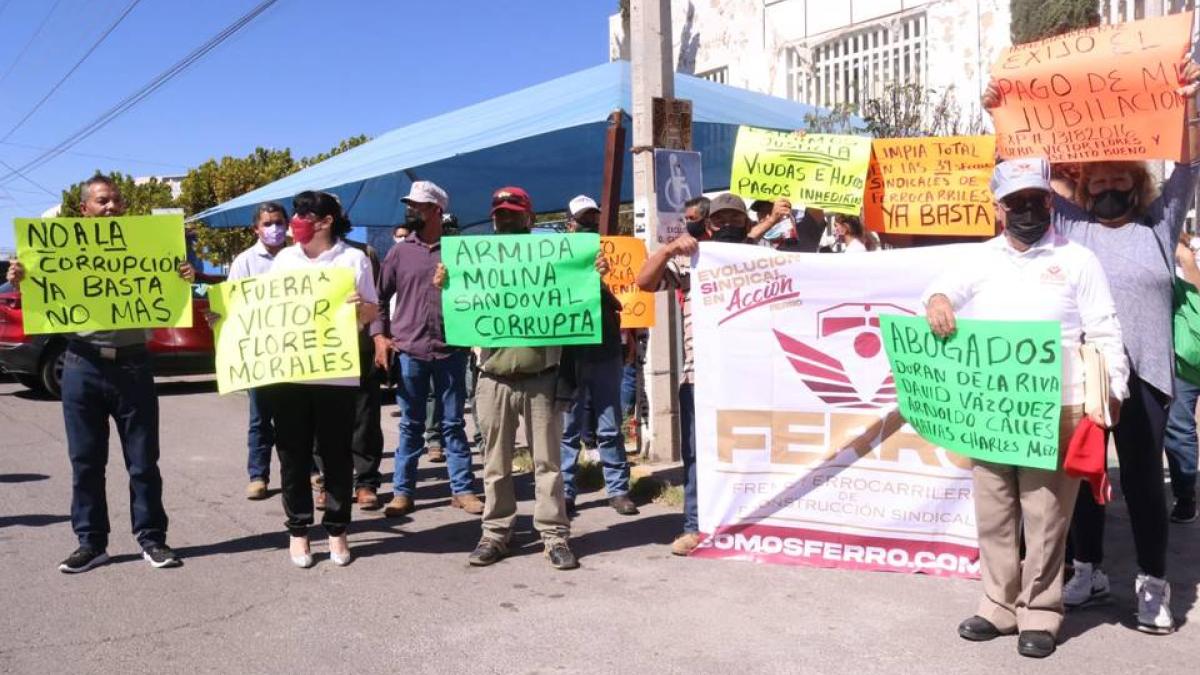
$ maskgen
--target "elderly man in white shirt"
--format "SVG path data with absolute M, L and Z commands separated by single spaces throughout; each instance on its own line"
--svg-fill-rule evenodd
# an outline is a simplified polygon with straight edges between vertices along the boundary
M 1095 346 L 1105 359 L 1112 399 L 1108 410 L 1088 413 L 1097 425 L 1111 426 L 1127 390 L 1128 368 L 1115 308 L 1105 274 L 1093 252 L 1062 237 L 1051 228 L 1050 164 L 1041 158 L 1005 161 L 996 166 L 991 185 L 1005 233 L 978 246 L 928 288 L 924 297 L 931 330 L 944 338 L 955 331 L 954 313 L 969 303 L 972 318 L 995 320 L 1053 320 L 1061 323 L 1063 364 L 1063 404 L 1060 428 L 1060 467 L 1057 472 L 974 461 L 973 480 L 984 595 L 976 614 L 958 625 L 961 638 L 979 642 L 1019 631 L 1018 653 L 1039 659 L 1053 653 L 1063 615 L 1062 592 L 1066 536 L 1080 482 L 1061 471 L 1062 455 L 1083 413 L 1083 365 L 1079 351 L 1083 341 Z M 1019 547 L 1023 528 L 1026 551 L 1023 564 Z
M 232 281 L 269 272 L 276 256 L 286 243 L 287 227 L 287 212 L 281 204 L 267 201 L 256 208 L 253 219 L 253 230 L 258 240 L 254 245 L 238 254 L 231 265 L 227 279 Z M 246 497 L 252 501 L 267 498 L 270 472 L 271 454 L 274 443 L 274 427 L 273 416 L 261 393 L 256 388 L 248 390 L 249 405 L 248 452 L 247 468 L 249 476 L 249 483 L 246 489 Z

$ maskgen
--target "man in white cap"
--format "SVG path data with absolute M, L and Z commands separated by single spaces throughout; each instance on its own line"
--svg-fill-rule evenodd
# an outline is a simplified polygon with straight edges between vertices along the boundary
M 598 233 L 600 212 L 599 206 L 592 198 L 585 195 L 579 195 L 569 201 L 568 210 L 569 219 L 568 226 L 568 232 L 583 232 Z
M 958 625 L 961 638 L 981 642 L 1019 631 L 1018 653 L 1036 659 L 1053 654 L 1063 615 L 1062 591 L 1066 537 L 1080 481 L 1062 472 L 1062 459 L 1076 426 L 1084 415 L 1083 365 L 1079 347 L 1086 342 L 1098 348 L 1106 365 L 1112 398 L 1107 409 L 1088 410 L 1087 416 L 1100 427 L 1111 427 L 1127 390 L 1128 368 L 1115 308 L 1105 274 L 1095 254 L 1052 230 L 1050 167 L 1043 158 L 1009 160 L 996 166 L 991 183 L 997 214 L 1005 224 L 1003 235 L 973 247 L 923 294 L 928 321 L 934 333 L 944 338 L 955 332 L 955 312 L 969 302 L 972 318 L 995 320 L 1050 320 L 1060 322 L 1063 369 L 1059 469 L 1045 470 L 974 461 L 973 485 L 984 594 L 976 614 Z M 1020 544 L 1023 531 L 1026 550 L 1022 561 Z
M 427 401 L 432 378 L 433 396 L 442 402 L 441 434 L 444 441 L 451 493 L 451 505 L 476 515 L 483 512 L 483 504 L 475 493 L 469 446 L 465 432 L 464 415 L 468 353 L 465 348 L 449 346 L 446 342 L 440 290 L 429 287 L 441 257 L 440 241 L 443 233 L 443 216 L 448 206 L 448 197 L 444 190 L 430 181 L 415 181 L 403 201 L 407 205 L 406 222 L 412 230 L 405 239 L 391 248 L 383 264 L 379 291 L 380 331 L 387 338 L 376 345 L 376 362 L 386 364 L 390 361 L 396 375 L 398 403 L 401 411 L 400 440 L 394 459 L 393 499 L 385 507 L 386 516 L 400 516 L 413 511 L 418 461 L 425 448 L 424 438 Z M 389 316 L 389 303 L 394 295 L 397 300 Z

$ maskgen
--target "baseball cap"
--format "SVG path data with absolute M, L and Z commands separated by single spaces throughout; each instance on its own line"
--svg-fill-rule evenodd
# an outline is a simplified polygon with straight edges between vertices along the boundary
M 709 211 L 710 216 L 722 210 L 735 210 L 745 215 L 748 213 L 743 199 L 731 193 L 722 193 L 711 199 Z
M 1048 192 L 1052 190 L 1050 183 L 1050 164 L 1045 158 L 1020 158 L 1006 161 L 996 164 L 990 184 L 995 200 L 1001 200 L 1016 192 L 1027 189 L 1035 189 Z
M 438 205 L 444 213 L 448 207 L 448 196 L 446 192 L 433 182 L 421 180 L 412 183 L 409 194 L 401 200 L 406 203 L 432 203 Z
M 585 195 L 579 195 L 569 201 L 568 212 L 573 219 L 586 210 L 599 210 L 599 207 L 593 199 Z
M 527 192 L 518 187 L 509 186 L 500 188 L 493 193 L 491 214 L 493 215 L 499 210 L 508 210 L 533 213 L 532 201 Z

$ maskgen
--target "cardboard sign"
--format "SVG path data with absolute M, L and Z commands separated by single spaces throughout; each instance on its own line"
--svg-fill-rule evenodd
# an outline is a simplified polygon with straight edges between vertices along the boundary
M 598 234 L 576 233 L 572 234 L 464 236 L 443 239 L 442 259 L 449 277 L 442 293 L 447 343 L 452 345 L 495 347 L 599 344 L 602 340 L 600 310 L 600 280 L 594 264 L 601 244 Z
M 734 152 L 730 191 L 744 198 L 770 200 L 785 197 L 797 204 L 829 211 L 857 215 L 861 208 L 871 149 L 871 139 L 867 137 L 786 132 L 743 126 L 739 128 Z
M 989 184 L 994 166 L 995 136 L 971 136 L 964 137 L 874 139 L 864 214 L 869 229 L 879 232 L 918 235 L 960 235 L 991 236 L 995 234 L 994 206 Z
M 41 334 L 160 327 L 192 327 L 192 296 L 189 282 L 180 277 L 177 267 L 186 260 L 183 220 L 180 215 L 97 218 L 14 219 L 18 256 L 27 273 L 21 285 L 24 333 Z
M 880 315 L 881 333 L 896 385 L 900 410 L 905 420 L 926 440 L 971 458 L 994 463 L 1057 470 L 1059 461 L 1059 436 L 1062 390 L 1061 329 L 1057 321 L 1030 321 L 1026 322 L 958 320 L 956 333 L 944 340 L 932 334 L 925 317 Z
M 1112 160 L 1179 159 L 1185 123 L 1186 100 L 1175 92 L 1179 85 L 1178 64 L 1190 50 L 1192 12 L 1187 12 L 1126 23 L 1105 25 L 1006 49 L 990 72 L 1001 94 L 1001 105 L 992 111 L 997 132 L 999 153 L 1003 158 L 1042 156 L 1053 162 Z
M 655 310 L 655 294 L 641 291 L 636 284 L 636 275 L 646 261 L 647 253 L 644 241 L 634 237 L 615 236 L 601 238 L 601 251 L 610 265 L 609 272 L 602 278 L 603 282 L 622 304 L 621 328 L 648 328 L 654 326 Z
M 213 330 L 216 349 L 216 370 L 219 393 L 284 382 L 300 382 L 359 376 L 360 368 L 355 307 L 346 301 L 355 289 L 354 272 L 345 267 L 270 273 L 215 285 L 210 294 L 211 310 L 222 317 Z

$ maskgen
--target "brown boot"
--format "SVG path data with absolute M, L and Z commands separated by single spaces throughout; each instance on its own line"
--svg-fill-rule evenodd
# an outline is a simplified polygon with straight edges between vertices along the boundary
M 482 514 L 484 509 L 484 504 L 474 493 L 465 493 L 460 495 L 453 495 L 450 504 L 453 507 L 462 509 L 469 514 L 478 515 Z
M 428 446 L 426 450 L 428 461 L 432 463 L 446 463 L 446 457 L 443 448 L 438 446 Z
M 674 541 L 671 548 L 671 552 L 675 555 L 682 556 L 687 556 L 698 547 L 701 540 L 700 534 L 696 532 L 687 532 L 678 536 Z
M 314 499 L 314 509 L 322 511 L 326 509 L 327 501 L 327 493 L 325 489 L 321 488 L 317 492 Z
M 410 513 L 414 510 L 414 506 L 410 497 L 398 494 L 394 496 L 390 502 L 384 508 L 384 514 L 388 517 L 393 517 L 402 516 Z
M 248 485 L 246 489 L 246 497 L 250 500 L 259 500 L 264 499 L 269 495 L 267 484 L 263 479 L 253 479 Z
M 379 499 L 375 488 L 367 486 L 363 486 L 356 489 L 355 494 L 355 500 L 361 509 L 366 510 L 377 510 L 382 506 Z

